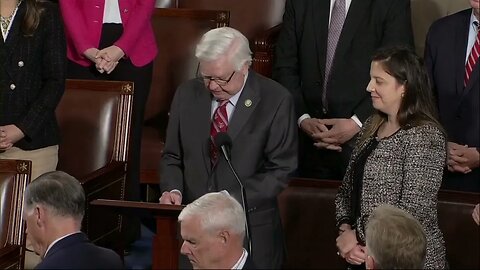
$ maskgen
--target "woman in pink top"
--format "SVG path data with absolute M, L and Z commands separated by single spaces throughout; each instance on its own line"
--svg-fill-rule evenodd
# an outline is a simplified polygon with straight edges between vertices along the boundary
M 153 66 L 153 61 L 157 53 L 157 47 L 151 23 L 151 18 L 155 5 L 155 0 L 59 0 L 60 7 L 64 22 L 67 42 L 67 53 L 68 59 L 67 78 L 76 79 L 88 79 L 133 81 L 135 86 L 129 159 L 127 176 L 126 193 L 127 199 L 139 200 L 140 145 L 145 103 L 150 89 Z

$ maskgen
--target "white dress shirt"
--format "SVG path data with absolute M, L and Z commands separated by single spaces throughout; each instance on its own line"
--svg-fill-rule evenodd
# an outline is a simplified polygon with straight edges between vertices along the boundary
M 465 65 L 467 62 L 474 44 L 475 43 L 478 29 L 477 26 L 479 23 L 479 21 L 475 16 L 472 9 L 472 12 L 469 26 L 469 30 L 467 47 L 465 59 Z
M 122 24 L 122 22 L 118 0 L 105 0 L 103 23 L 109 23 Z

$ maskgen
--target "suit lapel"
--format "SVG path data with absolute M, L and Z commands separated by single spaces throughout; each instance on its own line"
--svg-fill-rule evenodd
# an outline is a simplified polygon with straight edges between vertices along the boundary
M 233 141 L 239 132 L 251 116 L 256 107 L 259 103 L 261 99 L 260 98 L 259 91 L 261 91 L 257 83 L 257 75 L 253 72 L 249 72 L 249 74 L 243 90 L 238 100 L 234 111 L 229 123 L 228 129 L 228 133 L 232 140 Z
M 315 44 L 317 55 L 319 71 L 323 79 L 325 72 L 326 52 L 327 50 L 328 34 L 329 16 L 330 0 L 324 0 L 322 1 L 318 0 L 310 1 L 311 5 L 311 16 L 313 24 L 312 27 L 315 37 Z
M 21 31 L 21 26 L 26 10 L 25 1 L 22 1 L 15 16 L 14 20 L 6 40 L 5 39 L 4 47 L 6 54 L 6 63 L 8 63 L 12 53 L 15 49 L 17 47 L 16 44 L 18 43 L 19 37 L 23 35 Z
M 211 174 L 210 147 L 210 138 L 211 116 L 211 106 L 212 96 L 202 83 L 199 82 L 197 92 L 198 94 L 191 112 L 192 129 L 191 132 L 195 132 L 201 138 L 202 149 L 202 153 L 204 164 L 208 173 Z M 202 138 L 206 138 L 205 140 Z
M 470 91 L 472 91 L 473 87 L 475 84 L 475 83 L 479 81 L 480 73 L 480 65 L 478 60 L 474 67 L 468 83 L 467 84 L 465 88 L 462 92 L 462 95 L 460 101 L 461 102 L 463 101 L 465 97 L 467 97 Z
M 357 30 L 370 8 L 371 0 L 362 0 L 360 1 L 352 1 L 349 9 L 347 15 L 346 20 L 344 24 L 342 32 L 340 36 L 336 50 L 335 55 L 334 61 L 332 66 L 336 66 L 336 62 L 342 58 L 338 56 L 344 55 L 349 48 Z

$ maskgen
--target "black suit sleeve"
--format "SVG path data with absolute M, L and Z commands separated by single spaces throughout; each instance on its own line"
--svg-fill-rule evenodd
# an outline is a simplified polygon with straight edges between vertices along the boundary
M 434 93 L 435 96 L 437 96 L 437 91 L 435 86 L 433 72 L 434 70 L 435 54 L 436 56 L 435 49 L 433 46 L 434 44 L 431 39 L 431 34 L 432 28 L 430 28 L 427 34 L 425 44 L 424 59 L 426 68 L 432 85 L 432 89 Z M 436 101 L 438 100 L 436 97 Z
M 176 92 L 170 107 L 171 108 L 169 118 L 167 130 L 165 147 L 163 150 L 160 166 L 160 172 L 162 172 L 162 177 L 160 184 L 161 191 L 170 191 L 174 189 L 179 190 L 183 195 L 183 181 L 179 181 L 179 179 L 183 179 L 183 169 L 184 171 L 183 154 L 180 136 L 180 117 L 181 103 L 183 90 L 180 86 Z
M 295 27 L 297 22 L 296 13 L 292 0 L 287 0 L 285 6 L 285 10 L 283 18 L 282 28 L 277 41 L 274 61 L 275 61 L 272 72 L 272 78 L 281 84 L 289 90 L 293 96 L 295 101 L 296 115 L 298 117 L 307 112 L 301 89 L 300 90 L 301 83 L 299 67 L 298 48 L 298 39 Z
M 43 41 L 42 48 L 42 55 L 40 64 L 41 74 L 41 89 L 38 94 L 36 99 L 23 117 L 15 125 L 28 137 L 32 138 L 42 127 L 46 120 L 50 119 L 55 112 L 55 110 L 63 94 L 65 86 L 66 56 L 66 42 L 65 40 L 63 26 L 57 6 L 52 4 L 45 4 L 46 8 L 41 18 L 42 18 L 37 30 L 37 32 L 44 31 L 45 33 Z
M 391 5 L 387 15 L 384 24 L 383 38 L 381 46 L 404 45 L 408 46 L 414 50 L 413 33 L 411 21 L 411 9 L 409 0 L 395 0 Z

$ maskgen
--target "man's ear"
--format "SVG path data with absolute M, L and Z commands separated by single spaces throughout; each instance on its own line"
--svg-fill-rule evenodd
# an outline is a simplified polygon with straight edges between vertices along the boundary
M 365 263 L 366 267 L 366 269 L 375 269 L 375 265 L 374 258 L 370 256 L 367 256 Z
M 220 242 L 221 240 L 222 244 L 224 244 L 228 243 L 230 240 L 230 236 L 231 238 L 230 232 L 226 230 L 221 230 L 223 231 L 220 231 L 218 236 L 220 237 Z
M 46 210 L 47 212 L 46 208 L 41 205 L 36 205 L 34 209 L 34 213 L 37 226 L 42 227 L 44 226 L 46 217 L 47 215 Z
M 242 66 L 241 71 L 244 75 L 247 75 L 249 70 L 249 67 L 246 63 Z

